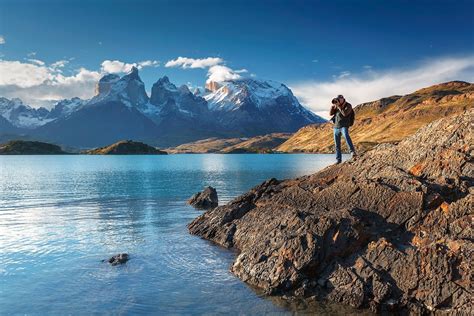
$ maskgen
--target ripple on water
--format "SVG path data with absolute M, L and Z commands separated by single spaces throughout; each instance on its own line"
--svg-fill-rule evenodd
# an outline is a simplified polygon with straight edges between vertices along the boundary
M 317 156 L 301 155 L 255 156 L 219 155 L 175 155 L 168 157 L 99 157 L 79 156 L 57 157 L 0 157 L 0 279 L 0 314 L 140 314 L 262 314 L 278 314 L 293 310 L 304 310 L 262 298 L 230 273 L 229 269 L 235 254 L 188 233 L 186 225 L 202 212 L 185 205 L 186 200 L 194 193 L 209 185 L 216 187 L 221 205 L 269 177 L 286 178 L 301 175 L 325 166 Z M 113 267 L 100 261 L 120 252 L 130 253 L 130 259 L 125 265 Z

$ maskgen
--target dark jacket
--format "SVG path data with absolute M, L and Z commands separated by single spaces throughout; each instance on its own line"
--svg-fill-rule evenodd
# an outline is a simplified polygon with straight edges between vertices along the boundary
M 350 127 L 350 120 L 349 116 L 350 114 L 353 110 L 351 104 L 347 102 L 345 102 L 342 106 L 338 107 L 334 106 L 335 105 L 332 106 L 330 111 L 330 115 L 333 116 L 334 127 L 338 128 L 345 127 Z

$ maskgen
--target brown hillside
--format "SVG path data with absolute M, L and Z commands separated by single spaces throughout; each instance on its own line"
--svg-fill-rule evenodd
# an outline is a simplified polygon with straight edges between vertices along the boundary
M 460 113 L 474 106 L 474 84 L 460 81 L 454 81 L 428 87 L 404 96 L 394 96 L 358 105 L 355 109 L 356 113 L 356 123 L 351 129 L 352 140 L 359 151 L 368 149 L 379 143 L 395 143 L 413 134 L 420 128 L 435 120 Z M 288 152 L 332 152 L 334 149 L 331 123 L 324 123 L 304 127 L 298 131 L 287 141 L 277 148 L 277 151 Z
M 269 152 L 287 140 L 292 135 L 288 133 L 274 133 L 270 134 L 248 138 L 227 138 L 229 139 L 211 138 L 197 141 L 180 145 L 174 148 L 167 149 L 168 152 L 173 153 L 246 153 Z
M 115 143 L 111 145 L 107 146 L 86 151 L 85 154 L 98 155 L 166 155 L 167 153 L 156 148 L 140 142 L 136 142 L 129 140 L 124 140 Z

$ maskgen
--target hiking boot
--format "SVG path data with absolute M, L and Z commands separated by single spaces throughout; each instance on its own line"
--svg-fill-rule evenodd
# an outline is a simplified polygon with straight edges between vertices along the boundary
M 356 152 L 352 152 L 350 153 L 352 158 L 354 159 L 358 157 L 357 153 Z
M 340 164 L 341 162 L 341 160 L 335 160 L 337 161 L 333 164 Z

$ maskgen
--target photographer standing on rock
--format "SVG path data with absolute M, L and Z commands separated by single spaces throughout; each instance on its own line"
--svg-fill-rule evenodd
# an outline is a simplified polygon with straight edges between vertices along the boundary
M 339 95 L 332 100 L 332 105 L 330 111 L 331 120 L 334 124 L 334 139 L 336 150 L 336 164 L 340 164 L 342 160 L 341 147 L 341 133 L 343 134 L 351 154 L 353 158 L 357 156 L 351 139 L 349 133 L 349 127 L 354 124 L 355 115 L 350 103 L 346 102 L 345 98 L 341 95 Z

